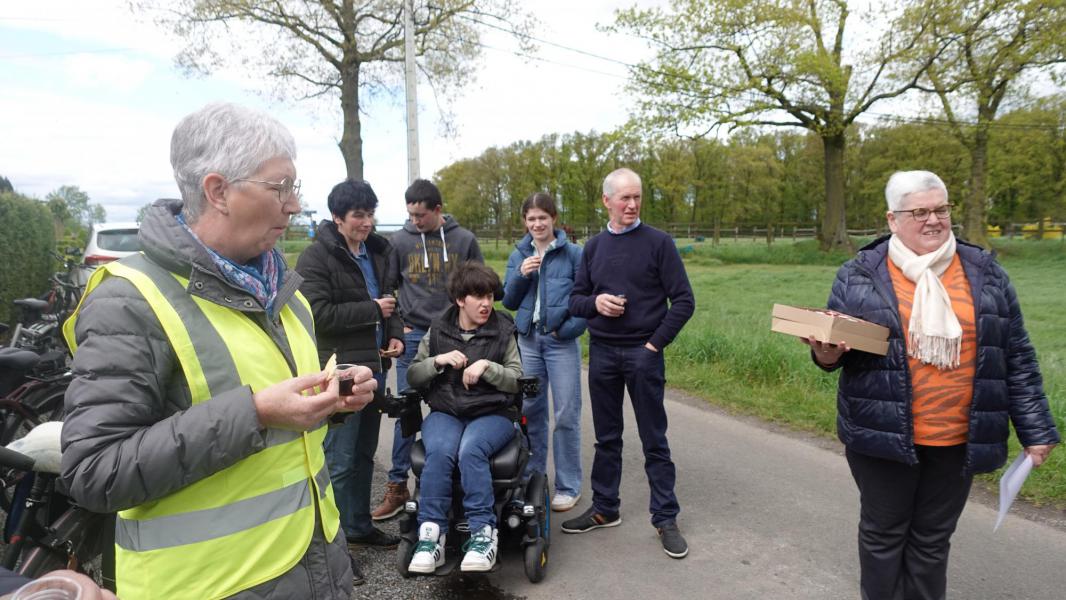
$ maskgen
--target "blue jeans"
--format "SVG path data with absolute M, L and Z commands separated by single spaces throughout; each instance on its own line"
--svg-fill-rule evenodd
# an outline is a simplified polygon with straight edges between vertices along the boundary
M 426 452 L 425 462 L 420 481 L 420 502 L 418 523 L 433 522 L 439 526 L 441 534 L 448 531 L 448 512 L 452 502 L 453 474 L 458 463 L 463 491 L 463 508 L 471 531 L 477 531 L 485 525 L 496 527 L 490 460 L 493 455 L 504 447 L 515 435 L 514 423 L 502 415 L 489 415 L 468 419 L 459 418 L 439 411 L 431 411 L 422 424 L 422 437 Z
M 353 413 L 340 425 L 329 429 L 324 442 L 324 449 L 336 502 L 340 513 L 342 528 L 349 537 L 367 536 L 373 528 L 370 512 L 370 496 L 375 452 L 377 447 L 381 416 L 379 412 L 371 409 Z M 384 390 L 385 374 L 379 373 L 374 375 L 380 389 Z
M 392 454 L 392 465 L 388 475 L 388 481 L 394 483 L 403 482 L 407 480 L 411 465 L 410 454 L 414 436 L 406 437 L 402 436 L 400 419 L 395 419 Z M 408 388 L 406 377 L 408 368 L 416 355 L 419 343 L 426 334 L 425 330 L 415 329 L 404 335 L 404 353 L 396 360 L 397 386 L 397 393 Z
M 592 340 L 589 347 L 589 391 L 596 441 L 591 480 L 594 506 L 598 512 L 608 515 L 617 515 L 620 509 L 619 488 L 622 473 L 623 393 L 628 389 L 645 458 L 645 470 L 651 492 L 649 506 L 652 524 L 657 527 L 674 522 L 680 510 L 674 490 L 676 474 L 667 439 L 667 417 L 664 405 L 665 365 L 662 352 L 654 352 L 642 346 L 623 347 Z
M 521 335 L 518 340 L 524 375 L 539 377 L 540 387 L 538 395 L 523 402 L 523 412 L 527 419 L 527 427 L 532 454 L 525 473 L 527 477 L 534 471 L 547 473 L 548 433 L 549 426 L 548 407 L 548 389 L 550 385 L 555 424 L 551 437 L 555 471 L 554 488 L 556 492 L 576 497 L 580 494 L 582 482 L 581 435 L 581 352 L 577 339 L 564 340 L 532 331 L 527 335 Z

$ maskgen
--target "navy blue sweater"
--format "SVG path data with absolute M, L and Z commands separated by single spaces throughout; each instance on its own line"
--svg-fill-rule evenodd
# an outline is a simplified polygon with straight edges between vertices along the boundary
M 587 319 L 591 339 L 622 346 L 638 346 L 649 342 L 660 351 L 672 341 L 694 312 L 694 297 L 683 263 L 671 237 L 666 233 L 642 223 L 631 231 L 618 235 L 605 231 L 591 237 L 585 246 L 569 303 L 570 314 Z M 625 312 L 619 317 L 605 317 L 597 312 L 594 299 L 601 293 L 624 294 L 626 298 Z

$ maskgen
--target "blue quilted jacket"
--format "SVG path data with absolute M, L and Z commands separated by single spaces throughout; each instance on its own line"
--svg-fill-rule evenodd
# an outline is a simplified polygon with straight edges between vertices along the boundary
M 505 274 L 503 305 L 510 310 L 516 310 L 515 323 L 518 331 L 525 335 L 529 333 L 538 288 L 541 300 L 538 322 L 542 333 L 555 333 L 559 339 L 566 340 L 577 338 L 585 331 L 587 324 L 585 319 L 571 314 L 569 310 L 569 301 L 577 270 L 580 264 L 582 251 L 581 247 L 569 241 L 564 231 L 555 229 L 556 245 L 544 255 L 540 271 L 525 278 L 521 273 L 520 267 L 523 260 L 531 256 L 533 252 L 531 235 L 527 233 L 516 245 L 516 249 L 510 255 Z
M 960 240 L 956 249 L 973 292 L 978 349 L 965 466 L 966 473 L 990 472 L 1005 464 L 1010 420 L 1023 446 L 1058 443 L 1060 439 L 1044 392 L 1036 355 L 1027 334 L 1015 292 L 1004 269 L 994 260 L 994 254 Z M 911 403 L 911 380 L 898 306 L 887 265 L 888 236 L 871 243 L 838 270 L 827 307 L 890 328 L 889 351 L 885 357 L 854 350 L 845 354 L 835 368 L 843 368 L 839 380 L 837 429 L 839 438 L 849 449 L 864 454 L 916 465 L 918 461 L 913 442 Z

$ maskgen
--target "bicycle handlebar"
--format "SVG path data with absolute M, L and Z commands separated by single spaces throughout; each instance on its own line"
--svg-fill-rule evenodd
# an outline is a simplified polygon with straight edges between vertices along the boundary
M 30 472 L 34 470 L 35 462 L 33 459 L 19 452 L 0 446 L 0 465 L 25 472 Z

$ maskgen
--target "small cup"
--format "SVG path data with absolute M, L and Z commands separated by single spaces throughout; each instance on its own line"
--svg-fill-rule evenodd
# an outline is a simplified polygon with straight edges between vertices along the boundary
M 62 575 L 44 576 L 24 585 L 14 592 L 13 600 L 79 600 L 82 596 L 83 591 L 82 586 L 78 581 Z
M 357 365 L 351 364 L 338 364 L 336 367 L 336 371 L 338 375 L 339 389 L 339 394 L 342 396 L 349 396 L 353 394 L 354 388 L 354 372 L 347 372 Z

